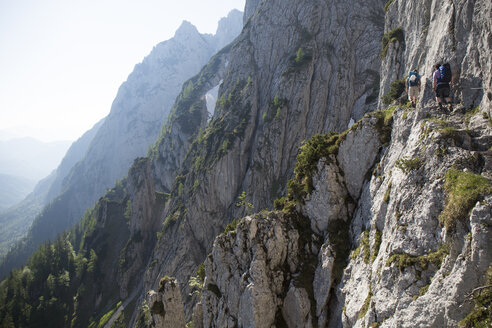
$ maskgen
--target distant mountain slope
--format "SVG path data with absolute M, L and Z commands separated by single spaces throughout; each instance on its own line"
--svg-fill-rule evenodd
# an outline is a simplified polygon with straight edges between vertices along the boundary
M 33 190 L 29 190 L 30 193 L 24 199 L 20 199 L 17 204 L 0 213 L 0 225 L 2 228 L 0 231 L 0 257 L 4 256 L 12 245 L 26 234 L 35 216 L 39 214 L 44 205 L 48 203 L 59 193 L 61 186 L 63 180 L 74 165 L 83 158 L 88 148 L 104 119 L 103 119 L 71 145 L 61 163 L 56 170 L 52 171 L 50 175 L 38 182 Z
M 157 138 L 164 122 L 184 82 L 199 71 L 215 52 L 231 41 L 239 34 L 242 27 L 242 13 L 234 9 L 226 18 L 220 21 L 216 35 L 202 34 L 189 22 L 183 22 L 173 38 L 157 45 L 142 63 L 136 65 L 134 70 L 120 88 L 108 115 L 88 148 L 84 158 L 76 164 L 61 182 L 54 185 L 49 196 L 57 196 L 42 212 L 35 221 L 25 242 L 20 243 L 0 267 L 0 275 L 4 275 L 12 268 L 24 262 L 37 244 L 49 239 L 53 239 L 57 234 L 77 222 L 87 208 L 92 206 L 101 195 L 118 180 L 124 177 L 135 158 L 145 155 L 149 147 Z
M 43 142 L 33 138 L 27 137 L 25 138 L 20 138 L 3 141 L 0 141 L 0 173 L 11 175 L 37 181 L 49 175 L 51 171 L 55 169 L 60 162 L 70 145 L 71 141 Z
M 13 205 L 21 201 L 27 194 L 31 192 L 35 185 L 35 181 L 30 179 L 0 173 L 0 212 Z

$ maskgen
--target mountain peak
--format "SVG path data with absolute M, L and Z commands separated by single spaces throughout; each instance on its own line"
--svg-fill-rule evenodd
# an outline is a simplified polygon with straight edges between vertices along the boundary
M 243 12 L 236 9 L 232 9 L 227 16 L 219 20 L 218 25 L 216 32 L 215 37 L 217 41 L 217 50 L 220 49 L 230 42 L 235 36 L 239 34 L 243 26 L 242 22 Z
M 199 34 L 199 32 L 195 26 L 191 23 L 189 21 L 183 20 L 183 21 L 180 26 L 177 30 L 175 34 L 175 37 L 180 37 L 192 34 Z

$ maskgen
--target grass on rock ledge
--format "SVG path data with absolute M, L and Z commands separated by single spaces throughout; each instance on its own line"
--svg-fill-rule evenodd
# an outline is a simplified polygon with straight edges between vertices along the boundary
M 489 180 L 480 175 L 469 172 L 463 172 L 455 168 L 450 168 L 446 174 L 444 188 L 447 194 L 445 207 L 439 217 L 439 221 L 448 229 L 453 228 L 457 220 L 465 218 L 470 212 L 477 202 L 481 200 L 486 195 L 491 193 L 492 187 Z

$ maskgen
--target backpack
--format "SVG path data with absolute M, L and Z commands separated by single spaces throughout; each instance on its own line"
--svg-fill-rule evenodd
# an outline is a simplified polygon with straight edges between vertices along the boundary
M 438 79 L 438 83 L 447 83 L 451 82 L 452 72 L 451 73 L 451 68 L 449 63 L 447 63 L 439 67 L 439 70 L 440 76 Z
M 411 71 L 410 73 L 409 71 L 408 84 L 410 86 L 417 86 L 419 81 L 419 77 L 417 73 L 413 71 Z

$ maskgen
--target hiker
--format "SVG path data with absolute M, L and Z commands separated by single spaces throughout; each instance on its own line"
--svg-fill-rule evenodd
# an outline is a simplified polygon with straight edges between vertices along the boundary
M 439 109 L 443 110 L 443 104 L 449 104 L 449 110 L 452 110 L 452 106 L 450 94 L 450 83 L 452 83 L 452 75 L 451 68 L 449 63 L 442 64 L 444 65 L 438 64 L 435 65 L 435 70 L 433 74 L 433 89 L 436 94 L 436 100 L 439 106 Z
M 413 69 L 413 70 L 409 72 L 408 77 L 405 82 L 406 92 L 407 93 L 412 105 L 412 107 L 416 108 L 417 99 L 420 92 L 421 82 L 421 78 L 419 74 L 418 73 L 417 69 Z

